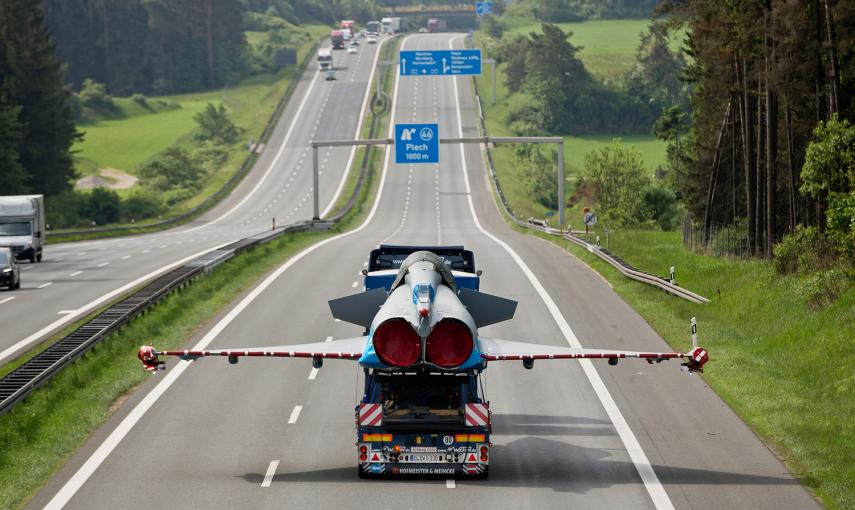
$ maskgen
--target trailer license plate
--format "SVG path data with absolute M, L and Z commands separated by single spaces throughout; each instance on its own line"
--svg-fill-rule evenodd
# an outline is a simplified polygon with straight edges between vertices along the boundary
M 439 454 L 411 454 L 409 457 L 410 462 L 414 462 L 431 463 L 440 462 Z

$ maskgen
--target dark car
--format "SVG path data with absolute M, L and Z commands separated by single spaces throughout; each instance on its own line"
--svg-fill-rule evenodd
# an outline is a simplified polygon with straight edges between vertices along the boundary
M 0 286 L 7 286 L 9 290 L 14 290 L 20 288 L 20 273 L 19 266 L 15 258 L 12 254 L 10 248 L 0 248 Z

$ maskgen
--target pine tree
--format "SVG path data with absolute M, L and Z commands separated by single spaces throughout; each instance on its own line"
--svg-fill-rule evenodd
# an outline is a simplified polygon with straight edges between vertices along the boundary
M 18 148 L 21 138 L 22 127 L 18 119 L 21 107 L 9 105 L 4 96 L 0 93 L 0 171 L 0 195 L 22 194 L 28 191 L 26 184 L 27 176 L 19 160 Z
M 43 13 L 39 4 L 30 0 L 0 0 L 0 88 L 5 94 L 9 104 L 20 107 L 18 117 L 22 130 L 18 151 L 20 163 L 30 177 L 30 188 L 34 192 L 52 195 L 70 189 L 74 175 L 70 147 L 80 136 L 75 128 L 67 102 L 68 92 L 63 85 L 63 70 L 55 56 L 54 47 L 43 22 Z

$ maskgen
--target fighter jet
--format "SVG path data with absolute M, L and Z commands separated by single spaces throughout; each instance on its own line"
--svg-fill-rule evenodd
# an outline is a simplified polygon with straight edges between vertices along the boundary
M 357 337 L 318 343 L 216 350 L 159 350 L 148 344 L 137 352 L 145 370 L 155 371 L 164 367 L 162 356 L 176 356 L 185 360 L 221 355 L 235 365 L 241 357 L 312 358 L 314 368 L 320 368 L 326 358 L 355 360 L 364 368 L 365 390 L 357 410 L 359 476 L 416 473 L 486 476 L 489 459 L 491 412 L 478 379 L 490 362 L 519 361 L 530 370 L 536 360 L 581 359 L 604 359 L 615 366 L 621 358 L 640 358 L 652 363 L 682 358 L 684 370 L 701 373 L 710 356 L 698 343 L 694 323 L 691 352 L 643 352 L 565 347 L 491 338 L 478 334 L 480 328 L 513 318 L 517 302 L 479 291 L 481 272 L 475 270 L 473 253 L 460 247 L 430 247 L 381 246 L 371 252 L 365 276 L 366 291 L 329 301 L 332 317 L 365 327 L 365 334 Z
M 563 347 L 489 338 L 478 334 L 478 328 L 511 319 L 516 309 L 517 302 L 477 291 L 481 272 L 474 274 L 453 270 L 444 258 L 430 251 L 418 250 L 406 257 L 389 283 L 389 270 L 365 272 L 367 291 L 328 302 L 334 318 L 367 327 L 366 334 L 358 337 L 309 344 L 196 351 L 188 350 L 158 351 L 151 345 L 140 347 L 139 356 L 145 369 L 152 371 L 162 367 L 159 356 L 175 356 L 189 360 L 212 356 L 228 357 L 233 364 L 240 357 L 285 357 L 312 358 L 319 367 L 324 358 L 353 359 L 364 367 L 380 370 L 432 370 L 462 372 L 472 369 L 484 369 L 490 361 L 522 360 L 529 368 L 536 359 L 607 359 L 614 365 L 620 358 L 639 358 L 655 362 L 677 358 L 686 360 L 683 365 L 687 370 L 701 372 L 709 358 L 706 349 L 697 346 L 697 337 L 693 334 L 693 348 L 689 353 L 667 352 L 643 352 Z M 378 252 L 408 247 L 381 247 Z M 446 253 L 456 248 L 441 248 Z

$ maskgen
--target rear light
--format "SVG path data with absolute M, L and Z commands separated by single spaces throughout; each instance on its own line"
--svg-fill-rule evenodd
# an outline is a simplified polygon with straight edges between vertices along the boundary
M 480 458 L 481 462 L 487 462 L 488 458 L 489 457 L 485 454 L 482 454 Z
M 427 339 L 426 350 L 427 361 L 444 368 L 456 367 L 463 364 L 472 353 L 473 343 L 471 331 L 463 322 L 453 319 L 444 319 L 435 325 Z
M 420 352 L 420 338 L 410 324 L 405 319 L 392 319 L 384 322 L 376 329 L 373 335 L 373 343 L 375 351 L 382 362 L 387 365 L 401 367 L 411 366 L 419 360 Z
M 367 459 L 367 455 L 365 453 L 361 453 L 359 457 L 360 461 L 366 461 Z
M 401 447 L 399 445 L 395 445 L 393 448 L 393 451 L 397 454 L 399 454 L 401 451 Z
M 366 454 L 367 450 L 367 447 L 364 445 L 362 445 L 361 447 L 360 445 L 359 452 L 362 454 Z
M 482 455 L 486 455 L 488 451 L 488 447 L 486 446 L 481 446 L 480 451 L 480 452 Z

